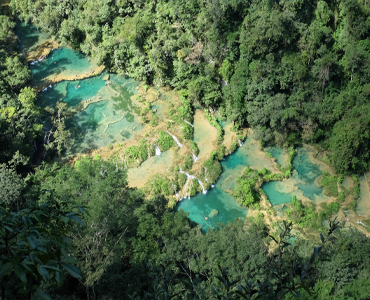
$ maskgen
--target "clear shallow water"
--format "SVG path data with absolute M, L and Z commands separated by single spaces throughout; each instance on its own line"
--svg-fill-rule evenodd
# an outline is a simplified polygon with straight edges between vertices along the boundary
M 94 70 L 98 66 L 90 60 L 81 53 L 77 51 L 64 47 L 60 49 L 52 51 L 47 58 L 38 63 L 34 65 L 30 65 L 30 68 L 33 75 L 33 85 L 41 83 L 43 78 L 47 77 L 51 80 L 53 80 L 53 76 L 57 75 L 70 76 L 82 75 L 89 74 L 90 70 Z
M 206 194 L 199 193 L 190 199 L 184 199 L 177 204 L 178 211 L 182 209 L 189 213 L 189 218 L 202 226 L 202 230 L 205 231 L 210 228 L 216 228 L 216 223 L 223 223 L 225 224 L 229 221 L 233 222 L 237 217 L 244 220 L 248 212 L 248 210 L 237 203 L 234 197 L 222 188 L 226 182 L 231 179 L 230 178 L 231 173 L 235 180 L 242 172 L 233 172 L 233 169 L 237 169 L 236 160 L 231 159 L 227 159 L 221 162 L 223 172 L 221 175 L 214 188 L 210 189 Z M 218 215 L 210 218 L 210 213 L 215 209 L 218 211 Z M 208 220 L 204 219 L 208 216 Z
M 303 194 L 308 198 L 312 200 L 316 200 L 316 195 L 323 196 L 323 187 L 319 187 L 316 183 L 317 178 L 322 175 L 322 171 L 320 169 L 319 165 L 314 164 L 309 161 L 309 151 L 310 151 L 308 147 L 299 147 L 295 156 L 293 159 L 293 167 L 297 170 L 298 174 L 298 179 L 305 182 L 305 184 L 297 184 L 297 187 L 302 190 Z
M 269 200 L 272 205 L 280 205 L 282 204 L 291 202 L 294 194 L 295 193 L 289 192 L 284 193 L 284 189 L 280 181 L 269 181 L 271 182 L 264 183 L 262 187 L 263 191 L 266 193 Z
M 56 84 L 51 88 L 41 94 L 43 99 L 45 100 L 45 105 L 54 106 L 57 101 L 62 101 L 66 102 L 70 106 L 77 106 L 83 101 L 89 100 L 98 95 L 100 89 L 105 87 L 106 83 L 103 79 L 104 75 L 103 74 L 98 76 L 82 80 L 70 81 L 66 81 L 60 82 Z M 76 89 L 76 87 L 81 86 Z
M 257 158 L 246 154 L 256 152 L 260 146 L 250 137 L 247 138 L 243 146 L 238 148 L 233 154 L 227 156 L 221 163 L 223 171 L 214 188 L 209 190 L 206 195 L 199 193 L 194 197 L 189 200 L 185 199 L 178 203 L 178 210 L 182 209 L 187 212 L 189 212 L 189 218 L 202 226 L 202 230 L 205 231 L 211 227 L 215 227 L 217 223 L 226 223 L 229 221 L 233 221 L 237 218 L 245 219 L 248 212 L 247 209 L 239 205 L 233 196 L 225 190 L 232 191 L 236 183 L 236 179 L 241 175 L 245 167 L 249 166 L 257 168 L 261 167 L 265 163 Z M 209 215 L 214 208 L 219 212 L 217 216 L 210 218 Z M 204 219 L 208 216 L 208 220 Z
M 270 153 L 276 158 L 276 162 L 281 166 L 285 167 L 287 164 L 287 159 L 288 157 L 285 150 L 281 149 L 277 147 L 274 146 L 272 147 L 267 148 L 264 150 Z
M 45 106 L 46 105 L 54 106 L 57 101 L 64 101 L 70 106 L 76 106 L 80 105 L 80 111 L 74 114 L 74 116 L 66 121 L 67 128 L 71 131 L 74 141 L 74 145 L 67 151 L 67 155 L 75 153 L 85 153 L 90 150 L 100 148 L 110 144 L 123 141 L 132 138 L 134 133 L 141 130 L 144 127 L 139 123 L 138 109 L 132 101 L 130 97 L 138 91 L 134 88 L 140 84 L 132 79 L 119 76 L 115 74 L 110 74 L 110 85 L 106 85 L 106 82 L 102 78 L 108 74 L 104 73 L 98 76 L 76 81 L 66 81 L 58 83 L 52 88 L 40 94 Z M 82 103 L 91 100 L 88 105 Z
M 178 210 L 183 209 L 189 213 L 189 218 L 202 226 L 202 230 L 205 231 L 211 227 L 215 227 L 217 223 L 225 223 L 239 218 L 244 219 L 247 214 L 247 209 L 239 206 L 235 199 L 227 191 L 232 191 L 236 183 L 236 179 L 240 176 L 246 166 L 257 169 L 261 169 L 264 167 L 271 169 L 271 160 L 265 157 L 258 152 L 259 146 L 252 138 L 248 137 L 242 147 L 239 147 L 237 151 L 227 157 L 222 163 L 223 171 L 214 189 L 212 189 L 205 195 L 200 193 L 189 200 L 182 200 L 178 205 Z M 316 195 L 321 196 L 324 188 L 317 186 L 316 182 L 318 178 L 322 173 L 319 166 L 311 162 L 309 153 L 311 150 L 307 147 L 299 147 L 293 161 L 294 173 L 293 178 L 283 182 L 274 181 L 266 183 L 262 186 L 272 205 L 279 205 L 291 202 L 294 194 L 302 194 L 306 197 L 312 200 L 316 200 Z M 284 155 L 283 151 L 273 149 L 274 155 L 277 158 Z M 210 218 L 209 214 L 215 208 L 219 213 L 216 217 Z M 204 219 L 208 216 L 208 220 Z
M 320 196 L 323 197 L 323 188 L 317 185 L 317 178 L 322 175 L 319 165 L 313 164 L 310 160 L 310 156 L 311 148 L 307 147 L 299 147 L 293 160 L 293 167 L 296 172 L 293 172 L 293 177 L 283 182 L 273 181 L 263 184 L 262 188 L 267 195 L 271 204 L 276 205 L 282 205 L 280 204 L 291 202 L 293 195 L 297 195 L 301 192 L 306 197 L 312 200 L 316 200 L 316 196 Z M 296 186 L 300 191 L 293 191 Z

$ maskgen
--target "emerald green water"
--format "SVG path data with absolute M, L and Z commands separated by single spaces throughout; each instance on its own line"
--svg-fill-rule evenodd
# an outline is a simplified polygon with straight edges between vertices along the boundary
M 317 179 L 322 173 L 320 166 L 311 162 L 309 154 L 312 150 L 307 147 L 299 147 L 294 158 L 292 163 L 294 169 L 292 178 L 291 178 L 284 182 L 274 181 L 262 184 L 262 188 L 267 195 L 271 204 L 276 205 L 282 205 L 280 204 L 291 202 L 293 195 L 298 195 L 302 193 L 304 196 L 312 200 L 316 200 L 316 196 L 320 196 L 323 197 L 323 187 L 317 186 Z M 292 191 L 292 186 L 298 188 Z
M 216 228 L 218 223 L 223 223 L 225 224 L 229 221 L 233 222 L 237 217 L 244 220 L 248 212 L 246 208 L 240 206 L 236 201 L 232 195 L 225 191 L 222 187 L 226 182 L 229 179 L 230 173 L 234 173 L 235 178 L 240 176 L 240 172 L 232 172 L 237 168 L 239 160 L 234 160 L 231 154 L 225 160 L 221 162 L 223 172 L 215 185 L 215 187 L 210 189 L 206 194 L 199 193 L 190 199 L 184 199 L 178 203 L 177 208 L 179 210 L 183 209 L 184 211 L 189 212 L 189 218 L 202 226 L 202 231 L 206 231 L 210 228 Z M 210 214 L 213 209 L 218 210 L 218 215 L 211 217 Z M 208 216 L 208 220 L 204 219 Z
M 66 102 L 70 106 L 77 106 L 83 101 L 90 99 L 99 94 L 99 90 L 105 86 L 106 84 L 103 78 L 103 73 L 101 75 L 94 77 L 82 80 L 70 81 L 65 81 L 55 84 L 52 89 L 48 89 L 48 90 L 42 93 L 42 97 L 45 101 L 45 105 L 54 106 L 57 101 L 62 101 Z M 81 87 L 76 89 L 76 86 L 80 86 Z
M 280 205 L 282 204 L 291 202 L 293 197 L 294 193 L 290 192 L 284 192 L 284 188 L 281 181 L 271 181 L 270 182 L 264 183 L 262 186 L 263 191 L 266 193 L 269 200 L 272 205 Z
M 297 184 L 298 188 L 303 191 L 304 196 L 312 200 L 316 200 L 316 196 L 323 196 L 323 187 L 318 186 L 316 183 L 317 178 L 322 175 L 322 171 L 320 169 L 319 165 L 313 164 L 309 159 L 309 154 L 310 150 L 307 148 L 299 147 L 295 156 L 293 160 L 293 167 L 297 170 L 298 174 L 298 179 L 305 182 L 301 184 Z
M 67 151 L 67 155 L 75 153 L 85 153 L 90 150 L 104 147 L 110 144 L 123 141 L 131 138 L 135 132 L 139 131 L 144 127 L 139 123 L 138 109 L 132 101 L 130 97 L 136 93 L 135 87 L 140 84 L 131 78 L 125 78 L 114 74 L 110 74 L 110 84 L 106 86 L 106 82 L 102 78 L 108 74 L 104 73 L 98 76 L 76 81 L 66 81 L 58 83 L 52 88 L 40 94 L 41 100 L 44 106 L 47 105 L 54 106 L 57 101 L 61 101 L 65 102 L 70 106 L 80 106 L 82 109 L 82 103 L 91 100 L 84 109 L 74 114 L 74 116 L 66 121 L 66 127 L 71 131 L 74 142 L 73 146 Z
M 276 162 L 281 166 L 285 167 L 287 164 L 287 158 L 286 151 L 277 147 L 276 147 L 272 146 L 274 147 L 269 147 L 264 150 L 270 153 L 276 158 Z
M 83 75 L 90 74 L 90 70 L 94 70 L 97 66 L 92 61 L 92 60 L 80 53 L 74 50 L 64 47 L 57 50 L 53 50 L 46 59 L 43 60 L 34 65 L 29 65 L 33 75 L 33 84 L 39 84 L 43 79 L 47 78 L 52 81 L 54 75 L 70 76 Z

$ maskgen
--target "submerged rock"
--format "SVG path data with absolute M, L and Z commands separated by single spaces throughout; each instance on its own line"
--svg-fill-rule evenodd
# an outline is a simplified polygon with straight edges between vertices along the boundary
M 219 212 L 215 209 L 214 209 L 210 212 L 209 217 L 212 218 L 218 215 Z

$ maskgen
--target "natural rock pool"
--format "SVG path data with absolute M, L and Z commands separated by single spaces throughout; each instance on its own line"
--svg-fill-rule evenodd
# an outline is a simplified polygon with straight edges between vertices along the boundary
M 43 107 L 55 105 L 57 101 L 63 101 L 75 110 L 73 117 L 66 122 L 67 129 L 71 131 L 74 143 L 67 151 L 66 155 L 89 153 L 93 150 L 103 148 L 114 144 L 137 139 L 139 133 L 149 126 L 139 121 L 139 106 L 132 96 L 137 94 L 140 83 L 130 78 L 104 72 L 100 74 L 90 72 L 100 69 L 93 60 L 72 49 L 62 48 L 52 51 L 47 58 L 30 66 L 33 76 L 32 85 L 36 87 L 47 84 L 53 85 L 38 95 L 38 104 Z M 247 166 L 257 170 L 265 168 L 278 173 L 274 161 L 266 156 L 261 149 L 260 143 L 252 138 L 252 132 L 249 132 L 244 144 L 233 153 L 225 157 L 221 164 L 223 172 L 215 185 L 205 194 L 199 193 L 194 197 L 177 202 L 177 209 L 188 212 L 190 219 L 201 225 L 203 231 L 216 227 L 216 223 L 225 223 L 236 218 L 244 219 L 248 213 L 247 209 L 239 205 L 232 195 L 237 179 L 244 171 Z M 273 181 L 263 184 L 262 187 L 272 205 L 280 205 L 290 202 L 293 196 L 305 201 L 325 201 L 330 199 L 323 195 L 323 188 L 318 184 L 318 180 L 325 169 L 324 163 L 314 158 L 312 147 L 304 145 L 297 148 L 293 163 L 292 177 L 283 181 Z M 159 173 L 166 175 L 169 168 L 177 166 L 179 160 L 187 152 L 183 149 L 172 149 L 147 159 L 137 167 L 128 169 L 129 186 L 142 188 L 152 175 Z M 194 140 L 199 147 L 198 161 L 194 162 L 195 168 L 199 168 L 204 161 L 208 159 L 217 141 L 217 130 L 209 124 L 202 109 L 196 109 L 194 117 Z M 19 52 L 32 51 L 44 45 L 53 46 L 53 41 L 44 34 L 40 33 L 33 25 L 18 24 L 20 43 Z M 164 123 L 171 118 L 168 113 L 171 103 L 175 104 L 169 95 L 161 92 L 159 88 L 152 88 L 151 111 Z M 365 173 L 360 180 L 361 199 L 358 201 L 357 212 L 364 215 L 370 212 L 368 181 Z M 279 165 L 286 167 L 288 155 L 285 150 L 274 147 L 270 147 L 263 150 L 271 153 Z M 225 131 L 225 144 L 230 143 L 235 137 L 235 133 L 231 132 L 231 122 L 218 120 Z M 350 179 L 345 179 L 343 186 L 351 186 Z M 156 129 L 149 128 L 147 132 L 156 133 Z M 179 137 L 180 132 L 173 133 Z

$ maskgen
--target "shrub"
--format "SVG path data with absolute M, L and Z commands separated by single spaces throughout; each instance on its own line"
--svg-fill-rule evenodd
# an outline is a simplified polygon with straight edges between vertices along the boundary
M 141 102 L 145 100 L 142 96 L 138 95 L 137 94 L 136 99 L 138 102 Z
M 159 147 L 161 151 L 166 151 L 172 147 L 174 141 L 173 139 L 167 132 L 159 131 L 159 137 L 156 143 Z
M 266 156 L 270 158 L 275 159 L 273 155 L 271 153 L 267 152 L 265 152 Z
M 187 178 L 186 174 L 180 173 L 179 176 L 178 180 L 180 188 L 181 187 L 183 187 L 185 185 Z
M 259 178 L 258 171 L 253 170 L 247 167 L 243 175 L 237 179 L 237 184 L 234 189 L 233 195 L 237 200 L 241 204 L 247 207 L 253 205 L 260 200 L 260 195 L 256 189 L 256 184 Z
M 185 160 L 183 164 L 183 169 L 185 170 L 189 170 L 191 169 L 193 165 L 193 160 L 192 158 L 188 153 L 185 158 Z
M 237 148 L 238 146 L 238 142 L 234 142 L 230 147 L 229 151 L 230 153 L 234 152 Z
M 190 146 L 196 156 L 197 155 L 199 154 L 199 150 L 196 143 L 194 141 L 190 140 L 190 142 L 189 140 Z
M 338 197 L 337 177 L 334 175 L 329 175 L 325 170 L 322 175 L 321 185 L 324 186 L 324 194 L 328 196 Z
M 152 119 L 149 124 L 153 127 L 155 127 L 159 124 L 158 123 L 156 120 Z
M 206 176 L 209 182 L 211 183 L 215 183 L 222 172 L 222 168 L 220 163 L 218 161 L 217 156 L 218 156 L 216 151 L 215 151 L 211 153 L 211 157 L 203 164 L 203 167 L 206 168 Z
M 194 128 L 188 124 L 186 122 L 182 127 L 182 135 L 184 139 L 191 140 L 193 136 Z

